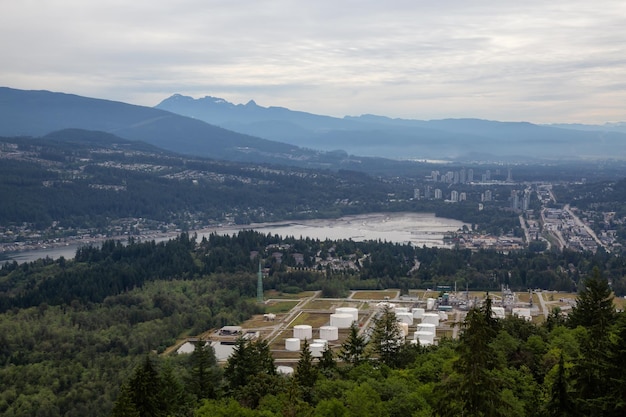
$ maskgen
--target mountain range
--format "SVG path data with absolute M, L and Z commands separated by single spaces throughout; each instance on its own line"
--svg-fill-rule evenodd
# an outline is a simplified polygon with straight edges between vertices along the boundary
M 523 122 L 504 122 L 475 119 L 412 120 L 372 115 L 338 118 L 291 110 L 281 107 L 262 107 L 251 101 L 246 104 L 233 104 L 223 99 L 209 96 L 197 99 L 179 94 L 175 94 L 157 104 L 157 108 L 192 117 L 234 131 L 299 146 L 323 150 L 341 149 L 351 154 L 392 158 L 429 159 L 478 159 L 482 160 L 523 159 L 537 159 L 560 160 L 564 159 L 613 158 L 617 155 L 623 155 L 626 148 L 626 124 L 609 124 L 602 126 L 580 125 L 539 125 Z
M 0 86 L 0 136 L 42 136 L 58 130 L 70 129 L 80 129 L 110 133 L 125 139 L 145 142 L 163 149 L 189 155 L 236 161 L 290 163 L 302 165 L 308 161 L 314 161 L 319 158 L 319 153 L 283 143 L 263 139 L 221 128 L 196 119 L 149 107 L 55 92 L 17 90 Z
M 42 136 L 58 130 L 73 128 L 110 133 L 125 139 L 140 141 L 171 151 L 189 155 L 236 161 L 274 163 L 311 167 L 351 167 L 383 158 L 407 160 L 438 159 L 472 161 L 607 159 L 623 158 L 626 154 L 626 133 L 621 132 L 622 124 L 610 125 L 611 129 L 584 125 L 545 126 L 522 122 L 501 122 L 476 119 L 410 120 L 371 115 L 339 118 L 296 111 L 280 107 L 262 107 L 251 101 L 246 104 L 234 104 L 222 99 L 211 97 L 198 99 L 176 94 L 164 100 L 154 108 L 113 101 L 48 91 L 31 91 L 0 87 L 0 136 Z

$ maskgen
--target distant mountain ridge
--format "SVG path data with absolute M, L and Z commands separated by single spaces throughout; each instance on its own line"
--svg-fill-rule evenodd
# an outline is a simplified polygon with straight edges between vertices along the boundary
M 318 152 L 299 148 L 295 146 L 230 131 L 199 120 L 160 109 L 49 91 L 29 91 L 0 87 L 0 136 L 43 136 L 51 132 L 67 129 L 80 129 L 110 133 L 125 139 L 142 141 L 167 150 L 189 155 L 236 161 L 255 162 L 268 162 L 306 166 L 309 161 L 314 165 L 319 165 L 319 159 L 325 157 Z
M 504 122 L 473 119 L 411 120 L 372 115 L 338 118 L 291 110 L 281 107 L 261 107 L 252 100 L 246 104 L 233 104 L 224 99 L 209 96 L 198 99 L 176 94 L 160 102 L 156 108 L 196 118 L 238 132 L 309 148 L 324 150 L 342 149 L 355 155 L 395 158 L 444 158 L 463 159 L 479 157 L 501 159 L 556 159 L 607 158 L 626 157 L 626 128 L 621 132 L 622 125 L 616 124 L 610 129 L 595 129 L 591 126 L 577 125 L 540 125 L 524 122 Z

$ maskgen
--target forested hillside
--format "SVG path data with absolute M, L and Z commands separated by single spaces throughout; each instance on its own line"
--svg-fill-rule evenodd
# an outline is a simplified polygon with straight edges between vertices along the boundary
M 78 251 L 76 259 L 42 260 L 26 264 L 6 263 L 0 271 L 1 306 L 0 325 L 0 412 L 5 416 L 164 415 L 231 415 L 377 415 L 478 415 L 534 416 L 557 415 L 572 404 L 589 415 L 623 415 L 617 398 L 624 385 L 623 373 L 613 365 L 623 361 L 626 320 L 614 310 L 606 277 L 623 289 L 623 260 L 599 254 L 526 252 L 506 255 L 494 253 L 422 248 L 378 242 L 326 241 L 287 239 L 245 231 L 232 237 L 215 235 L 199 241 L 185 233 L 170 242 L 107 242 L 101 247 L 86 247 Z M 568 319 L 555 312 L 542 324 L 531 324 L 519 319 L 493 320 L 486 306 L 467 315 L 460 340 L 442 340 L 439 346 L 426 349 L 403 346 L 388 363 L 374 342 L 352 338 L 350 343 L 363 344 L 362 355 L 349 355 L 353 345 L 342 346 L 344 354 L 309 363 L 304 352 L 293 379 L 276 375 L 264 344 L 240 344 L 240 353 L 222 369 L 216 366 L 210 351 L 193 356 L 156 355 L 183 335 L 196 335 L 213 328 L 242 322 L 251 315 L 265 312 L 256 302 L 256 272 L 259 258 L 267 271 L 264 288 L 282 291 L 319 290 L 334 297 L 356 288 L 411 288 L 454 282 L 474 288 L 497 289 L 501 282 L 523 291 L 540 279 L 581 290 L 579 308 Z M 145 383 L 152 387 L 148 398 L 138 393 Z M 331 260 L 354 260 L 341 269 Z M 316 267 L 315 258 L 328 259 L 327 267 Z M 297 264 L 293 254 L 301 254 L 304 264 Z M 283 263 L 276 263 L 276 252 L 282 252 Z

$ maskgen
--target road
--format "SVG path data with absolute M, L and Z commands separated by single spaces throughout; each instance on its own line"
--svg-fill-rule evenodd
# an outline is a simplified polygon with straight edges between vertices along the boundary
M 543 313 L 545 318 L 547 318 L 549 314 L 549 311 L 546 305 L 546 303 L 542 292 L 533 292 L 533 293 L 538 295 L 538 297 L 542 312 Z
M 530 236 L 529 231 L 526 225 L 526 222 L 522 214 L 519 217 L 520 224 L 524 232 L 526 241 L 526 245 L 530 243 Z
M 317 291 L 309 297 L 301 299 L 295 307 L 291 309 L 288 315 L 282 320 L 271 327 L 272 329 L 270 333 L 266 338 L 269 342 L 269 344 L 273 343 L 276 338 L 280 336 L 281 332 L 288 328 L 291 323 L 302 313 L 302 307 L 308 303 L 315 298 L 319 297 L 321 291 Z
M 575 214 L 571 209 L 569 204 L 564 205 L 564 209 L 571 217 L 574 221 L 577 226 L 584 228 L 587 233 L 592 237 L 597 244 L 605 249 L 609 253 L 611 252 L 609 248 L 598 238 L 594 231 Z

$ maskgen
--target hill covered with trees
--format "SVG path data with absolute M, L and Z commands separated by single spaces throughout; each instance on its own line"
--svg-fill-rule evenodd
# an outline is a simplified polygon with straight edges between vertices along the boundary
M 505 254 L 422 248 L 379 242 L 325 241 L 289 239 L 243 231 L 234 237 L 215 235 L 199 241 L 185 233 L 168 242 L 107 242 L 101 247 L 82 247 L 74 259 L 42 260 L 25 264 L 5 263 L 0 272 L 0 365 L 0 412 L 6 416 L 161 415 L 242 415 L 383 415 L 483 415 L 530 416 L 561 415 L 573 404 L 588 415 L 622 415 L 618 398 L 623 392 L 623 373 L 614 365 L 622 363 L 625 319 L 612 305 L 607 276 L 615 288 L 624 275 L 620 258 L 580 253 L 531 253 Z M 336 355 L 313 361 L 303 353 L 293 378 L 276 375 L 265 345 L 240 343 L 237 355 L 223 368 L 217 366 L 207 347 L 190 356 L 156 355 L 183 335 L 196 335 L 213 328 L 238 323 L 265 310 L 256 303 L 256 272 L 259 258 L 268 271 L 265 290 L 292 291 L 318 289 L 332 297 L 355 288 L 415 288 L 427 282 L 437 284 L 463 278 L 473 288 L 494 289 L 516 269 L 527 279 L 548 271 L 579 287 L 579 304 L 568 320 L 556 311 L 540 325 L 513 318 L 493 320 L 486 304 L 466 315 L 459 340 L 443 340 L 433 348 L 404 346 L 390 355 L 376 346 L 377 337 L 362 341 L 357 334 Z M 354 267 L 338 268 L 296 264 L 293 254 L 301 254 L 306 262 L 315 262 L 315 258 L 354 260 Z M 283 264 L 276 263 L 275 251 L 282 251 Z M 379 320 L 382 329 L 389 321 Z M 529 281 L 517 287 L 528 288 Z

